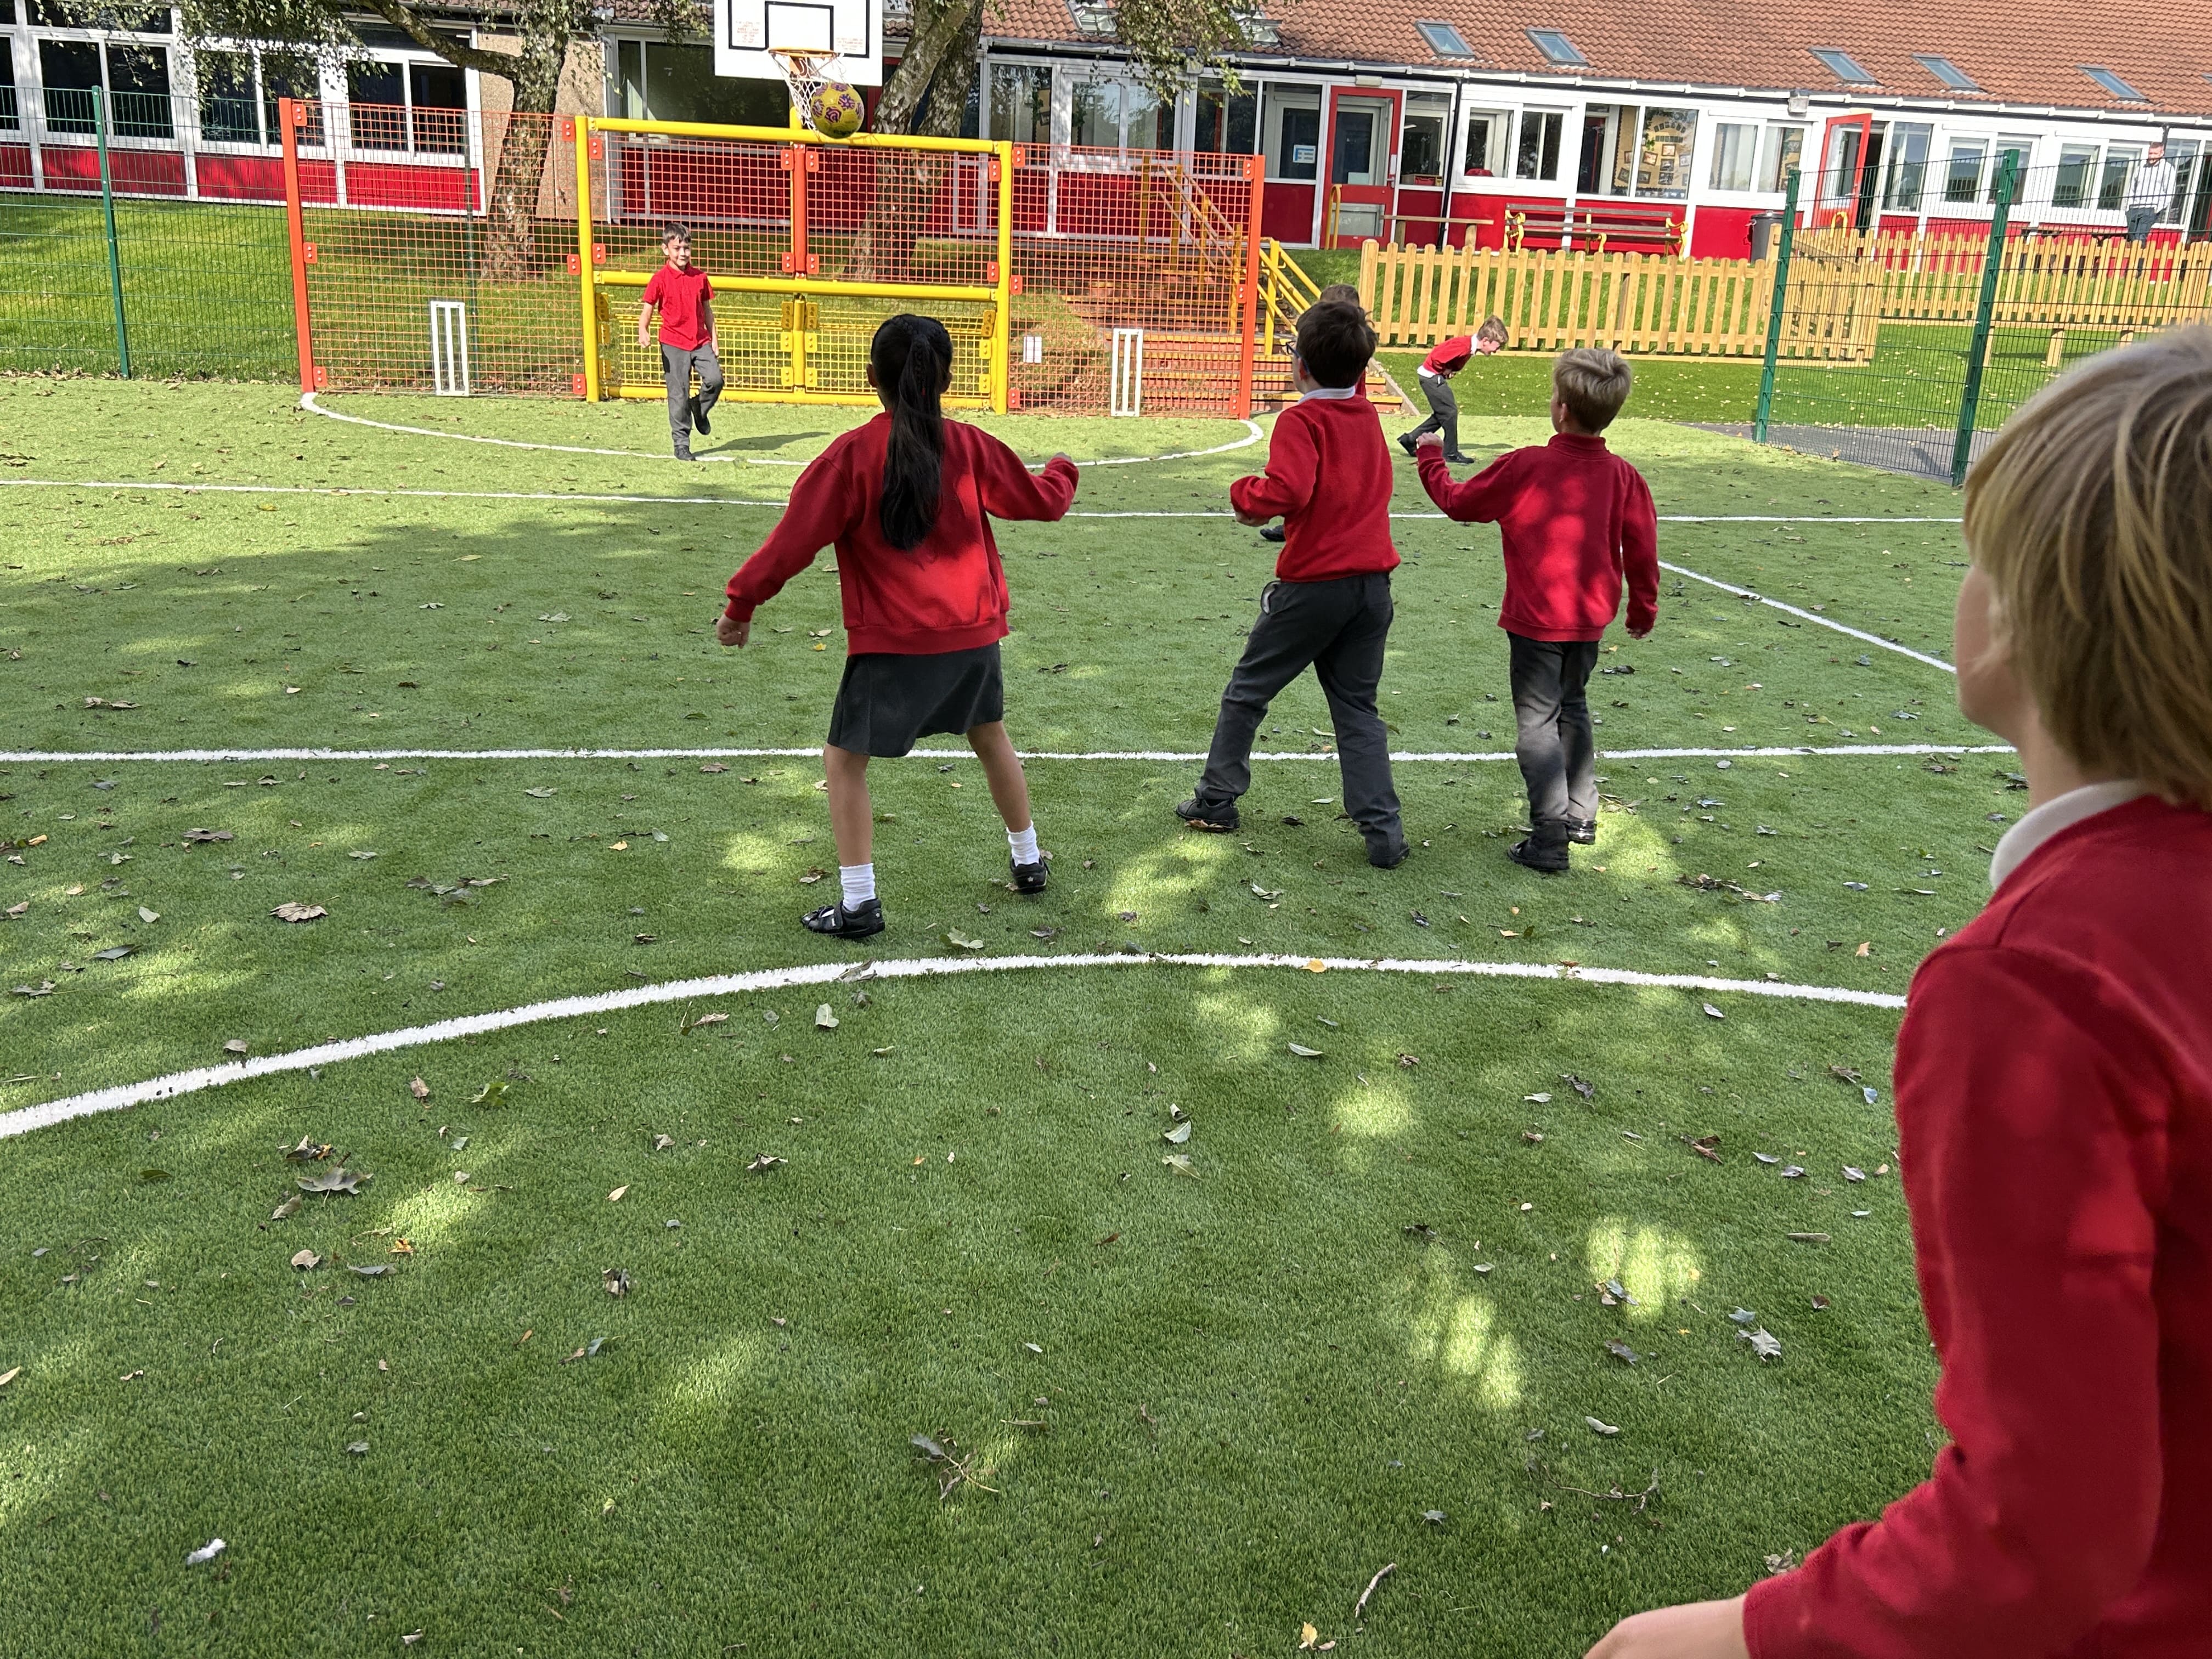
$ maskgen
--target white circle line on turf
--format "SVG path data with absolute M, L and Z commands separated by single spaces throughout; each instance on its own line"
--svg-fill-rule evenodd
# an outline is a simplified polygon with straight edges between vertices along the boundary
M 444 431 L 380 421 L 322 407 L 315 392 L 306 392 L 300 398 L 300 407 L 327 419 L 398 433 L 526 450 L 574 453 L 677 463 L 672 454 L 532 441 Z M 1256 422 L 1244 418 L 1245 434 L 1234 441 L 1212 447 L 1135 457 L 1121 457 L 1074 462 L 1079 467 L 1146 464 L 1209 456 L 1248 447 L 1267 435 Z M 781 459 L 708 454 L 696 458 L 695 462 L 750 465 L 785 468 L 803 468 L 809 461 Z
M 595 760 L 816 758 L 822 753 L 818 747 L 530 748 L 484 750 L 277 748 L 219 748 L 146 751 L 0 750 L 0 764 L 48 764 L 200 763 L 295 761 L 336 763 L 434 759 L 471 763 Z M 1899 744 L 1812 746 L 1648 748 L 1598 751 L 1601 760 L 1637 760 L 1862 757 L 2013 754 L 2013 746 L 2001 744 Z M 1208 758 L 1203 751 L 1103 750 L 1100 751 L 1017 751 L 1020 759 L 1043 762 L 1200 763 Z M 1395 751 L 1389 757 L 1394 763 L 1467 763 L 1515 762 L 1513 751 Z M 1337 750 L 1256 751 L 1249 757 L 1254 763 L 1336 762 Z M 970 750 L 916 748 L 902 758 L 939 761 L 973 760 Z
M 179 481 L 62 480 L 3 478 L 0 488 L 163 491 L 186 494 L 226 494 L 570 502 L 635 505 L 676 505 L 783 509 L 788 501 L 726 496 L 685 496 L 572 491 L 482 491 L 330 485 L 293 486 Z M 1957 524 L 1957 518 L 1742 517 L 1699 515 L 1660 515 L 1658 522 L 1672 524 Z M 1071 519 L 1232 520 L 1234 514 L 1220 509 L 1177 510 L 1072 511 L 1062 516 Z M 1445 515 L 1432 511 L 1390 514 L 1392 520 L 1443 520 Z M 1124 464 L 1118 461 L 1089 463 L 1092 465 Z
M 1662 560 L 1658 562 L 1661 568 L 1700 581 L 1738 597 L 1748 599 L 1954 675 L 1958 672 L 1952 664 L 1873 634 L 1845 625 L 1821 615 L 1761 595 L 1754 590 L 1733 585 Z
M 1559 981 L 1702 992 L 1898 1010 L 1906 1004 L 1902 995 L 1839 988 L 1589 967 L 1443 959 L 1312 957 L 1282 954 L 1160 953 L 1085 953 L 1063 956 L 899 959 L 859 964 L 820 963 L 657 983 L 562 998 L 315 1045 L 284 1053 L 177 1072 L 137 1083 L 110 1086 L 0 1114 L 0 1138 L 12 1137 L 84 1116 L 168 1099 L 252 1079 L 292 1073 L 534 1024 L 587 1017 L 668 1003 L 853 981 L 935 977 L 1052 969 L 1167 966 L 1206 969 L 1262 969 L 1365 972 Z

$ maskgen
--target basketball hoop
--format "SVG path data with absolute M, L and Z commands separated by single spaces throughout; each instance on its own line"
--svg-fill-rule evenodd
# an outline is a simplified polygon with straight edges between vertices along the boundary
M 780 70 L 787 87 L 793 111 L 809 125 L 813 125 L 814 102 L 825 86 L 839 78 L 835 72 L 842 56 L 839 52 L 807 49 L 773 48 L 768 53 Z

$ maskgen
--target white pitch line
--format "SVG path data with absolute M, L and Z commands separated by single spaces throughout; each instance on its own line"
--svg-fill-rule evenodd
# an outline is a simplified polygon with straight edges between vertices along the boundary
M 679 465 L 672 454 L 522 441 L 451 432 L 375 420 L 323 407 L 313 392 L 301 395 L 299 406 L 328 419 L 404 434 L 520 449 L 642 459 Z M 1207 448 L 1135 457 L 1123 457 L 1074 462 L 1079 467 L 1144 464 L 1209 456 L 1248 447 L 1267 435 L 1256 422 L 1244 419 L 1245 434 L 1232 441 Z M 735 463 L 787 468 L 803 468 L 809 461 L 780 459 L 708 454 L 697 457 L 694 463 Z
M 0 750 L 0 764 L 232 763 L 301 761 L 327 763 L 427 760 L 477 763 L 587 760 L 817 758 L 820 747 L 542 748 L 467 750 L 399 748 L 362 750 L 298 748 L 222 748 L 149 751 Z M 1901 744 L 1849 745 L 1649 748 L 1599 751 L 1602 760 L 1638 760 L 1901 757 L 2011 754 L 2016 750 L 2005 744 Z M 1121 750 L 1118 751 L 1016 751 L 1022 760 L 1045 762 L 1200 763 L 1208 757 L 1203 751 Z M 1390 754 L 1392 763 L 1455 764 L 1515 761 L 1513 751 L 1397 751 Z M 1255 763 L 1336 762 L 1337 750 L 1256 751 L 1249 757 Z M 973 760 L 970 750 L 917 748 L 901 758 L 939 761 Z
M 1662 560 L 1659 568 L 1714 586 L 1735 596 L 1754 601 L 1954 675 L 1957 672 L 1954 665 L 1870 633 L 1857 629 L 1815 613 L 1759 594 L 1756 591 L 1730 584 Z
M 1051 969 L 1163 966 L 1206 969 L 1311 969 L 1494 978 L 1686 990 L 1898 1010 L 1906 1006 L 1902 995 L 1838 988 L 1588 967 L 1475 961 L 1316 957 L 1283 954 L 1087 953 L 1064 956 L 900 959 L 855 965 L 829 963 L 659 983 L 555 1000 L 353 1038 L 331 1041 L 294 1051 L 188 1070 L 50 1101 L 0 1115 L 0 1138 L 12 1137 L 77 1118 L 263 1077 L 291 1073 L 525 1025 L 691 1000 L 730 996 L 866 978 L 885 980 Z

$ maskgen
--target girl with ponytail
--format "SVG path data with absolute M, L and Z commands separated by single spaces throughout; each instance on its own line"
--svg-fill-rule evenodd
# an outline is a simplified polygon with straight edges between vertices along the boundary
M 1079 477 L 1073 462 L 1057 454 L 1035 476 L 1004 443 L 974 427 L 945 418 L 940 400 L 951 381 L 953 343 L 937 319 L 903 313 L 887 319 L 872 338 L 867 376 L 885 412 L 838 438 L 800 475 L 782 520 L 730 581 L 717 636 L 725 646 L 744 646 L 753 613 L 828 545 L 835 546 L 849 653 L 823 751 L 842 897 L 801 919 L 811 931 L 854 940 L 878 933 L 886 926 L 872 868 L 872 806 L 866 776 L 869 757 L 905 756 L 922 736 L 961 733 L 978 757 L 1006 830 L 1014 890 L 1039 895 L 1048 887 L 1047 856 L 1039 850 L 1024 775 L 1003 722 L 1004 690 L 999 642 L 1007 633 L 1008 588 L 988 520 L 1058 521 L 1072 503 Z

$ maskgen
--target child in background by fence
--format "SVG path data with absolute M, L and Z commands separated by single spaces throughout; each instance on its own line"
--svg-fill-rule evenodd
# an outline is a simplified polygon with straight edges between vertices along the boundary
M 2212 1254 L 2212 331 L 2198 325 L 2099 356 L 2039 394 L 2008 422 L 1968 478 L 1954 656 L 1960 711 L 2016 748 L 2032 805 L 1996 845 L 1988 908 L 1919 965 L 1896 1047 L 1894 1114 L 1927 1327 L 1942 1361 L 1935 1407 L 1947 1433 L 1924 1483 L 1739 1597 L 1646 1612 L 1614 1626 L 1589 1659 L 2055 1659 L 2058 1656 L 2172 1659 L 2204 1654 L 2212 1621 L 2212 1516 L 2203 1499 L 2212 1462 L 2212 1333 L 2201 1294 Z
M 1494 315 L 1486 318 L 1473 336 L 1449 337 L 1432 349 L 1417 370 L 1418 380 L 1431 410 L 1423 422 L 1399 437 L 1398 442 L 1411 455 L 1422 438 L 1431 432 L 1441 433 L 1445 460 L 1467 465 L 1469 459 L 1460 453 L 1457 428 L 1458 407 L 1450 381 L 1475 355 L 1492 356 L 1503 348 L 1508 334 L 1503 319 Z
M 656 307 L 659 313 L 659 339 L 674 457 L 680 461 L 693 460 L 689 440 L 694 426 L 702 435 L 711 434 L 709 415 L 722 390 L 724 380 L 716 349 L 711 283 L 706 274 L 690 264 L 691 249 L 688 230 L 679 223 L 665 225 L 663 238 L 665 262 L 646 284 L 637 327 L 639 347 L 649 345 L 648 327 Z M 690 390 L 695 368 L 701 386 L 696 396 Z
M 732 580 L 717 636 L 725 646 L 744 647 L 752 614 L 829 544 L 835 545 L 849 653 L 823 752 L 841 886 L 841 899 L 802 918 L 810 931 L 851 939 L 872 936 L 886 926 L 872 866 L 872 806 L 866 777 L 869 757 L 905 756 L 924 735 L 962 733 L 977 756 L 1006 830 L 1013 890 L 1034 896 L 1047 890 L 1048 871 L 1031 817 L 1025 777 L 1003 723 L 1004 690 L 999 641 L 1007 635 L 1008 590 L 988 518 L 1054 522 L 1064 516 L 1077 490 L 1078 471 L 1063 453 L 1034 477 L 1006 444 L 973 427 L 943 418 L 940 400 L 951 380 L 954 349 L 946 329 L 936 319 L 902 313 L 886 319 L 872 338 L 867 376 L 887 411 L 836 439 L 799 477 L 783 519 Z
M 1442 437 L 1424 433 L 1417 453 L 1421 481 L 1431 498 L 1452 520 L 1500 524 L 1506 578 L 1498 624 L 1509 632 L 1510 684 L 1516 720 L 1516 755 L 1528 793 L 1531 834 L 1508 850 L 1513 860 L 1541 872 L 1567 870 L 1570 842 L 1595 843 L 1598 808 L 1593 733 L 1585 691 L 1603 632 L 1620 610 L 1626 578 L 1628 631 L 1634 640 L 1648 636 L 1656 619 L 1656 519 L 1649 488 L 1632 465 L 1610 453 L 1600 434 L 1616 416 L 1632 388 L 1630 367 L 1611 350 L 1584 347 L 1563 354 L 1554 364 L 1551 442 L 1510 452 L 1474 477 L 1455 484 L 1446 469 Z
M 1393 611 L 1389 573 L 1400 561 L 1390 539 L 1389 516 L 1393 477 L 1377 412 L 1364 397 L 1363 381 L 1376 339 L 1358 306 L 1329 301 L 1308 308 L 1299 320 L 1293 376 L 1302 400 L 1277 418 L 1265 474 L 1236 480 L 1230 495 L 1238 523 L 1255 526 L 1279 514 L 1285 520 L 1286 539 L 1246 646 L 1224 694 L 1207 762 L 1194 794 L 1174 810 L 1193 829 L 1226 833 L 1240 825 L 1237 799 L 1249 788 L 1251 744 L 1273 696 L 1311 665 L 1332 710 L 1346 813 L 1363 834 L 1370 864 L 1388 869 L 1404 860 L 1407 846 L 1390 770 L 1388 732 L 1376 704 Z

